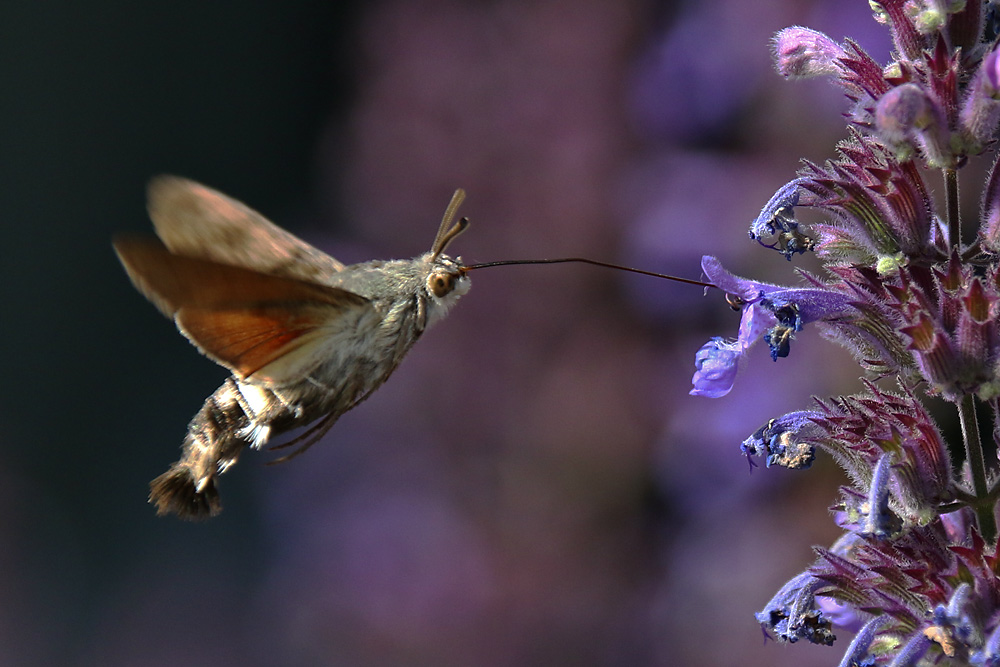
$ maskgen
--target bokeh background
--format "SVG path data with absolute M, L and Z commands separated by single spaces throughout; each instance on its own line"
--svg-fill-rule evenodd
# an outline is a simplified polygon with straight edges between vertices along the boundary
M 659 1 L 620 0 L 307 2 L 13 2 L 0 8 L 0 223 L 4 232 L 0 454 L 0 665 L 217 665 L 834 665 L 851 637 L 843 633 L 835 649 L 765 643 L 752 614 L 837 535 L 827 509 L 842 478 L 827 459 L 801 474 L 749 468 L 737 445 L 771 417 L 809 405 L 810 397 L 858 390 L 854 362 L 807 327 L 779 364 L 757 347 L 731 395 L 717 400 L 688 396 L 695 352 L 710 335 L 735 336 L 738 319 L 717 293 L 585 266 L 516 267 L 475 273 L 472 290 L 444 322 L 425 336 L 387 385 L 346 417 L 303 458 L 269 468 L 269 455 L 250 452 L 221 481 L 225 513 L 203 525 L 158 518 L 146 503 L 147 483 L 175 459 L 187 422 L 224 376 L 133 290 L 110 249 L 114 232 L 152 229 L 144 211 L 144 183 L 157 172 L 183 174 L 237 197 L 345 262 L 412 256 L 427 250 L 452 190 L 464 186 L 473 227 L 450 249 L 468 261 L 581 255 L 696 278 L 701 254 L 716 254 L 735 272 L 771 280 L 793 280 L 792 264 L 746 240 L 746 226 L 774 191 L 793 176 L 801 157 L 823 162 L 844 133 L 842 96 L 825 82 L 784 82 L 770 66 L 769 37 L 797 23 L 856 39 L 878 59 L 887 58 L 888 39 L 863 0 Z

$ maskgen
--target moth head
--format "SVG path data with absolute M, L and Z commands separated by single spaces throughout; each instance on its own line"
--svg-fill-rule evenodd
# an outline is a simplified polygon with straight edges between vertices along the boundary
M 443 217 L 431 249 L 428 259 L 432 267 L 426 279 L 426 288 L 429 294 L 439 300 L 443 300 L 452 295 L 456 298 L 469 289 L 470 281 L 466 275 L 460 259 L 453 259 L 443 254 L 450 242 L 464 231 L 469 225 L 469 219 L 464 217 L 452 224 L 458 209 L 465 197 L 465 191 L 460 188 L 455 191 Z
M 456 259 L 446 256 L 439 256 L 433 261 L 431 269 L 427 276 L 425 285 L 429 294 L 437 299 L 442 300 L 452 296 L 460 296 L 468 290 L 471 282 L 464 272 L 460 258 Z
M 431 265 L 424 284 L 430 301 L 430 315 L 432 321 L 440 318 L 457 299 L 469 289 L 472 281 L 466 276 L 460 259 L 455 259 L 443 254 L 448 245 L 469 226 L 469 220 L 464 217 L 453 223 L 458 208 L 465 197 L 465 191 L 459 188 L 454 194 L 445 212 L 429 253 L 423 257 Z
M 460 259 L 441 255 L 432 261 L 430 270 L 427 274 L 424 285 L 426 296 L 426 326 L 430 326 L 441 319 L 458 300 L 464 294 L 468 291 L 471 285 L 471 279 L 464 273 L 462 264 Z

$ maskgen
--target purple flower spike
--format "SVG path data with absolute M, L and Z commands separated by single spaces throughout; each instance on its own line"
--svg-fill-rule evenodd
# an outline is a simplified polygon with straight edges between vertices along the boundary
M 992 0 L 879 0 L 870 4 L 878 19 L 892 29 L 893 61 L 880 64 L 847 37 L 838 45 L 821 33 L 796 26 L 779 32 L 772 43 L 778 70 L 787 79 L 832 74 L 848 94 L 848 135 L 822 165 L 806 161 L 803 170 L 773 194 L 750 225 L 749 238 L 787 258 L 812 250 L 824 273 L 800 273 L 803 287 L 782 286 L 733 276 L 715 257 L 703 257 L 702 271 L 742 315 L 736 339 L 715 338 L 698 352 L 693 394 L 722 396 L 732 387 L 740 360 L 759 339 L 765 341 L 774 360 L 788 355 L 795 336 L 809 323 L 851 352 L 867 374 L 864 393 L 817 399 L 812 407 L 772 419 L 741 443 L 751 467 L 759 456 L 769 466 L 805 469 L 822 449 L 848 474 L 835 508 L 835 523 L 844 531 L 831 548 L 816 547 L 817 562 L 783 587 L 756 617 L 766 634 L 785 642 L 832 643 L 832 627 L 860 632 L 840 663 L 841 667 L 910 666 L 1000 667 L 1000 504 L 992 444 L 1000 443 L 1000 156 L 1000 2 Z M 964 170 L 979 153 L 991 153 L 992 167 L 981 192 L 977 237 L 972 239 L 958 181 L 986 170 Z M 958 413 L 958 431 L 941 432 L 924 403 L 924 396 L 941 399 Z M 796 218 L 804 206 L 813 217 L 806 226 Z M 875 383 L 894 377 L 898 392 Z M 991 417 L 993 428 L 980 431 Z

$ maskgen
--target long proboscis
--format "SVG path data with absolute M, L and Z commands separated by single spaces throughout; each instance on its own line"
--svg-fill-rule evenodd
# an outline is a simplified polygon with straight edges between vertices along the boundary
M 580 263 L 629 272 L 709 288 L 716 288 L 714 284 L 702 281 L 679 277 L 596 260 L 584 258 L 571 257 L 571 258 L 513 260 L 504 260 L 468 265 L 461 269 L 463 273 L 473 270 L 498 266 L 537 264 Z

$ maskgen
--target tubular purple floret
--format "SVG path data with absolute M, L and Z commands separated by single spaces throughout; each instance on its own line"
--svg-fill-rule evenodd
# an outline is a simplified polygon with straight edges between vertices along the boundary
M 971 661 L 973 665 L 981 665 L 984 667 L 1000 667 L 1000 624 L 997 624 L 987 637 L 985 642 L 981 651 L 973 654 Z
M 820 412 L 809 410 L 792 412 L 771 420 L 743 441 L 740 449 L 749 459 L 754 456 L 763 456 L 767 467 L 774 465 L 791 469 L 805 469 L 810 467 L 815 458 L 815 440 L 823 430 L 814 422 L 823 416 Z
M 967 582 L 963 582 L 955 588 L 949 600 L 947 606 L 939 605 L 935 608 L 934 617 L 935 623 L 942 625 L 947 624 L 952 626 L 958 630 L 960 637 L 967 639 L 971 630 L 969 617 L 967 611 L 973 589 Z
M 889 663 L 889 667 L 913 667 L 925 654 L 932 644 L 931 640 L 921 633 L 913 636 L 909 640 L 896 654 L 893 660 Z
M 731 389 L 739 361 L 749 348 L 762 339 L 767 340 L 773 359 L 787 355 L 792 335 L 806 324 L 815 321 L 835 321 L 844 323 L 858 316 L 851 296 L 823 287 L 792 288 L 740 278 L 725 270 L 717 258 L 705 255 L 702 261 L 702 268 L 709 281 L 723 291 L 738 298 L 743 303 L 739 336 L 735 342 L 725 343 L 721 338 L 714 338 L 701 348 L 696 356 L 696 373 L 693 379 L 694 387 L 690 393 L 712 397 L 724 396 Z
M 790 260 L 794 254 L 801 254 L 815 249 L 815 240 L 801 231 L 795 217 L 794 209 L 799 203 L 801 193 L 799 186 L 808 179 L 798 178 L 784 185 L 770 198 L 749 228 L 749 237 L 765 247 L 776 250 Z M 765 243 L 764 238 L 776 237 L 773 243 Z
M 890 620 L 888 616 L 880 615 L 868 620 L 852 641 L 838 667 L 857 667 L 863 664 L 875 664 L 864 662 L 870 647 L 877 634 Z
M 754 614 L 764 631 L 782 642 L 794 643 L 801 639 L 805 639 L 812 643 L 831 646 L 836 638 L 832 631 L 832 625 L 815 602 L 815 594 L 827 586 L 824 582 L 807 573 L 803 573 L 786 583 L 762 611 Z
M 887 539 L 899 531 L 902 523 L 889 506 L 892 454 L 886 453 L 879 458 L 878 463 L 875 467 L 867 497 L 867 513 L 861 527 L 861 534 L 879 539 Z

